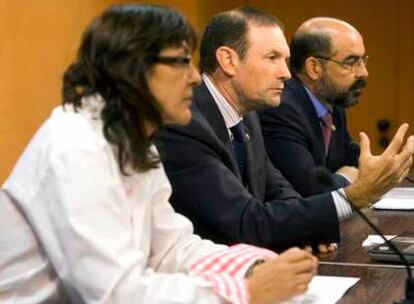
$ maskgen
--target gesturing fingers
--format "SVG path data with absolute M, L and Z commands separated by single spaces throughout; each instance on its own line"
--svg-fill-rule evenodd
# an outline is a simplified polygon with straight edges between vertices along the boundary
M 401 175 L 399 180 L 398 183 L 400 183 L 407 177 L 410 172 L 410 167 L 408 168 L 404 171 L 403 172 Z
M 396 155 L 400 149 L 404 141 L 404 137 L 407 131 L 409 126 L 407 123 L 403 123 L 399 128 L 393 138 L 391 142 L 384 152 L 383 155 L 385 156 L 389 156 Z
M 370 141 L 367 135 L 363 132 L 362 132 L 359 134 L 360 138 L 360 153 L 361 157 L 367 157 L 372 156 L 370 146 Z
M 409 157 L 402 159 L 400 165 L 399 163 L 398 174 L 400 178 L 403 174 L 405 175 L 401 178 L 405 178 L 406 174 L 403 173 L 409 173 L 412 166 L 413 160 L 412 156 L 409 156 Z
M 402 150 L 395 158 L 396 165 L 400 174 L 405 171 L 410 169 L 412 165 L 412 161 L 414 148 L 414 137 L 410 136 L 407 140 L 406 144 Z

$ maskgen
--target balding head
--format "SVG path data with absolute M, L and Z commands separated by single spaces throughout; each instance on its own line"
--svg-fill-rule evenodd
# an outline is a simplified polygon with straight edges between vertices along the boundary
M 312 56 L 331 57 L 351 43 L 362 43 L 362 38 L 358 31 L 353 26 L 346 22 L 338 19 L 326 17 L 316 17 L 306 21 L 299 27 L 292 40 L 291 45 L 291 67 L 292 71 L 298 73 L 302 71 L 306 58 Z
M 290 47 L 291 55 L 290 68 L 314 95 L 321 101 L 328 105 L 344 107 L 349 107 L 357 104 L 359 96 L 365 86 L 368 75 L 366 67 L 367 58 L 362 38 L 358 31 L 351 25 L 338 19 L 322 17 L 317 17 L 306 21 L 299 28 L 293 38 Z
M 346 31 L 358 33 L 358 32 L 353 26 L 346 22 L 338 19 L 327 17 L 316 17 L 308 20 L 302 23 L 295 34 L 295 36 L 300 35 L 305 35 L 318 34 L 323 33 L 331 37 Z

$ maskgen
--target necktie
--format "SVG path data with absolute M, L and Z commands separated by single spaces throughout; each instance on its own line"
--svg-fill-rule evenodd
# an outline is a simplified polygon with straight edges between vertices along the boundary
M 246 163 L 246 133 L 244 124 L 242 120 L 238 123 L 238 124 L 230 128 L 231 132 L 233 136 L 233 147 L 235 154 L 239 170 L 240 173 L 244 181 L 244 175 Z
M 327 155 L 329 148 L 330 140 L 331 138 L 333 125 L 332 114 L 328 112 L 323 116 L 321 117 L 322 125 L 322 129 L 323 137 L 325 148 L 325 152 Z

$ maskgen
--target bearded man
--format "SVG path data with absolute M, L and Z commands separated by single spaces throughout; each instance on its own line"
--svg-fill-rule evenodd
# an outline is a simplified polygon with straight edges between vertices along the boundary
M 282 95 L 280 106 L 263 110 L 259 113 L 267 152 L 272 162 L 282 173 L 299 193 L 306 196 L 333 190 L 331 186 L 322 185 L 317 179 L 315 172 L 316 167 L 324 167 L 330 171 L 336 187 L 345 187 L 356 178 L 358 171 L 359 146 L 351 140 L 346 123 L 345 108 L 356 105 L 367 80 L 368 72 L 366 67 L 368 58 L 366 54 L 362 36 L 352 25 L 338 19 L 317 17 L 306 21 L 299 27 L 292 40 L 290 47 L 291 56 L 290 61 L 291 79 L 285 82 L 285 88 Z

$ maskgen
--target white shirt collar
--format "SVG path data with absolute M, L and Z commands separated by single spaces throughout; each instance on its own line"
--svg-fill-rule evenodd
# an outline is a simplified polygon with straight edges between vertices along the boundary
M 223 118 L 225 122 L 226 127 L 229 129 L 239 123 L 242 119 L 236 110 L 232 106 L 219 91 L 210 79 L 206 73 L 202 73 L 202 78 L 206 86 L 213 98 L 216 103 Z

